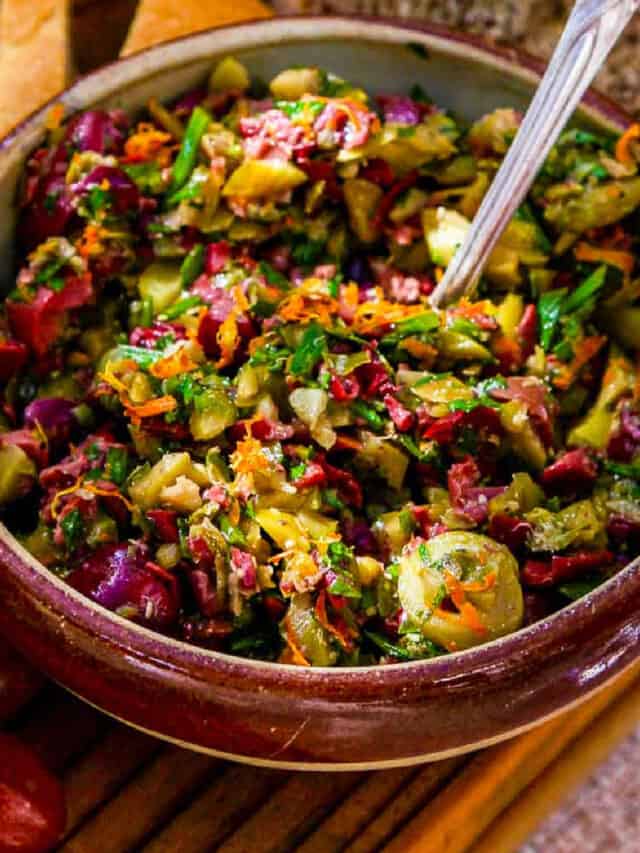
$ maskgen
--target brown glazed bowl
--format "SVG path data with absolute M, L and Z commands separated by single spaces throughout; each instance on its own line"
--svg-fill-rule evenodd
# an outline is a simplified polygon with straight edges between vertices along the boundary
M 141 628 L 90 602 L 49 573 L 0 526 L 0 630 L 49 676 L 111 715 L 168 740 L 225 757 L 258 764 L 327 770 L 388 767 L 439 758 L 492 743 L 521 731 L 586 698 L 640 656 L 640 572 L 633 564 L 586 597 L 547 619 L 488 645 L 437 659 L 373 668 L 313 669 L 250 661 L 200 649 Z M 538 78 L 539 63 L 514 51 L 497 49 L 471 38 L 431 27 L 411 28 L 390 22 L 323 17 L 302 19 L 277 19 L 211 31 L 151 49 L 102 69 L 80 80 L 60 98 L 69 112 L 96 104 L 139 107 L 152 93 L 168 99 L 203 79 L 215 58 L 231 53 L 243 59 L 252 71 L 265 79 L 288 64 L 319 64 L 375 92 L 403 92 L 419 81 L 437 102 L 470 119 L 498 106 L 525 107 Z M 48 110 L 45 106 L 0 144 L 0 254 L 7 285 L 10 278 L 14 190 L 25 158 L 41 137 Z M 616 130 L 628 123 L 622 111 L 598 95 L 589 94 L 579 121 Z

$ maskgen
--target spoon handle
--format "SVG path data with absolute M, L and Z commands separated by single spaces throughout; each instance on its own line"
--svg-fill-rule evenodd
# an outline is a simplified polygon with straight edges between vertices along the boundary
M 432 304 L 437 307 L 457 299 L 473 290 L 490 254 L 530 187 L 551 148 L 627 23 L 640 5 L 640 0 L 577 0 L 544 76 L 512 144 L 485 197 L 463 242 L 431 297 Z

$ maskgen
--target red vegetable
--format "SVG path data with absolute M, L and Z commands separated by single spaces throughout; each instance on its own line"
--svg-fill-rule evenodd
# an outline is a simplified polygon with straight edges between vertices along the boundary
M 399 432 L 406 432 L 413 426 L 415 419 L 414 414 L 401 403 L 391 394 L 386 394 L 383 399 L 390 416 Z
M 523 582 L 530 586 L 548 586 L 573 579 L 590 571 L 604 568 L 612 562 L 614 556 L 610 551 L 585 552 L 564 556 L 553 556 L 550 561 L 530 560 L 526 562 L 521 574 Z
M 33 752 L 16 738 L 0 732 L 0 852 L 5 853 L 40 853 L 52 849 L 64 831 L 66 820 L 66 809 L 62 785 L 50 772 Z
M 66 311 L 88 304 L 93 295 L 90 273 L 67 278 L 63 289 L 57 292 L 45 287 L 39 288 L 33 301 L 29 303 L 10 300 L 5 302 L 9 324 L 14 335 L 31 349 L 37 356 L 42 357 L 63 333 Z
M 527 537 L 532 533 L 533 529 L 531 524 L 523 519 L 503 513 L 493 515 L 490 521 L 488 531 L 489 536 L 499 542 L 508 546 L 511 550 L 516 551 L 523 547 L 526 543 Z
M 475 523 L 479 523 L 485 520 L 488 514 L 488 503 L 490 499 L 505 491 L 505 487 L 476 487 L 481 477 L 481 472 L 473 458 L 467 457 L 464 461 L 451 466 L 448 473 L 448 487 L 452 505 L 459 512 Z
M 349 402 L 358 398 L 360 394 L 360 384 L 354 374 L 341 377 L 334 375 L 331 377 L 329 389 L 332 396 L 337 402 Z
M 325 484 L 327 479 L 326 473 L 321 465 L 312 461 L 306 467 L 302 475 L 293 481 L 296 487 L 302 489 Z
M 69 584 L 98 603 L 114 611 L 122 609 L 129 612 L 142 624 L 160 629 L 169 627 L 176 619 L 179 606 L 179 591 L 174 577 L 158 567 L 154 570 L 146 558 L 146 548 L 120 544 L 102 546 L 87 556 L 67 578 Z
M 86 194 L 96 187 L 105 188 L 109 194 L 115 211 L 119 213 L 125 213 L 138 207 L 140 199 L 140 194 L 137 186 L 133 181 L 123 170 L 110 166 L 100 165 L 91 170 L 80 182 L 73 187 L 75 193 Z
M 374 226 L 378 228 L 382 227 L 398 196 L 415 184 L 418 178 L 418 172 L 413 170 L 393 184 L 381 199 L 379 203 L 373 219 Z
M 395 178 L 394 172 L 386 161 L 379 158 L 374 158 L 369 160 L 366 166 L 362 169 L 360 174 L 362 178 L 384 187 L 390 186 L 393 182 Z
M 575 450 L 564 453 L 543 471 L 541 475 L 541 480 L 544 486 L 553 491 L 566 493 L 578 491 L 591 485 L 597 477 L 598 471 L 596 463 L 582 447 Z
M 528 358 L 533 352 L 537 341 L 538 327 L 537 310 L 535 304 L 528 304 L 525 309 L 517 329 L 517 333 L 523 359 Z
M 28 350 L 25 344 L 19 341 L 8 341 L 0 342 L 0 381 L 7 381 L 13 377 L 23 366 L 27 360 Z
M 177 514 L 174 510 L 160 509 L 153 509 L 147 511 L 147 516 L 152 522 L 155 527 L 156 533 L 159 539 L 166 543 L 177 543 L 179 540 L 179 535 L 177 523 Z
M 205 273 L 209 276 L 222 272 L 229 261 L 231 257 L 231 249 L 230 245 L 226 240 L 208 244 L 206 249 L 205 262 Z
M 187 337 L 185 328 L 182 324 L 171 322 L 166 322 L 155 320 L 151 327 L 135 327 L 130 334 L 129 341 L 131 345 L 142 347 L 149 349 L 154 349 L 157 341 L 167 335 L 171 335 L 177 340 L 183 340 Z

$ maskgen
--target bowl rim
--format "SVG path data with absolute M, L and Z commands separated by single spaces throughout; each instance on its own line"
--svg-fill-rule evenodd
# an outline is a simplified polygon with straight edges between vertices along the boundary
M 353 686 L 353 680 L 384 683 L 384 689 L 410 681 L 415 677 L 436 683 L 508 660 L 514 661 L 530 652 L 531 641 L 544 635 L 556 642 L 590 614 L 605 606 L 611 608 L 624 597 L 624 587 L 640 565 L 640 556 L 631 561 L 621 571 L 587 595 L 545 618 L 508 635 L 468 649 L 429 659 L 399 662 L 391 666 L 311 667 L 248 658 L 204 648 L 150 629 L 126 619 L 94 602 L 54 575 L 22 546 L 4 524 L 0 523 L 0 562 L 6 563 L 2 551 L 14 557 L 12 569 L 19 582 L 25 583 L 45 607 L 75 624 L 78 628 L 144 659 L 150 657 L 161 667 L 191 672 L 195 663 L 203 673 L 222 669 L 229 673 L 235 671 L 260 670 L 261 678 L 276 683 L 279 675 L 285 673 L 308 686 L 320 686 L 330 673 L 331 682 Z M 345 15 L 309 16 L 290 15 L 249 21 L 201 31 L 167 41 L 106 64 L 80 77 L 70 86 L 21 121 L 0 142 L 0 158 L 31 129 L 40 129 L 52 106 L 68 98 L 94 80 L 100 85 L 95 100 L 105 97 L 102 81 L 114 68 L 142 66 L 135 78 L 140 80 L 185 64 L 166 62 L 145 71 L 144 60 L 158 56 L 173 46 L 200 41 L 205 45 L 211 36 L 246 29 L 257 36 L 245 47 L 258 46 L 260 31 L 280 30 L 284 24 L 291 29 L 286 38 L 296 41 L 309 30 L 309 41 L 327 40 L 337 35 L 314 35 L 313 30 L 321 24 L 323 29 L 357 24 L 359 32 L 352 32 L 349 37 L 361 41 L 401 42 L 379 37 L 387 29 L 406 34 L 408 47 L 412 36 L 422 37 L 427 47 L 438 48 L 451 55 L 451 46 L 469 49 L 468 56 L 486 65 L 503 66 L 508 75 L 532 83 L 543 73 L 547 63 L 520 48 L 497 44 L 483 37 L 450 29 L 444 26 L 389 17 Z M 607 96 L 590 87 L 581 103 L 581 111 L 598 124 L 621 130 L 632 121 L 631 115 Z M 277 43 L 263 37 L 262 44 Z

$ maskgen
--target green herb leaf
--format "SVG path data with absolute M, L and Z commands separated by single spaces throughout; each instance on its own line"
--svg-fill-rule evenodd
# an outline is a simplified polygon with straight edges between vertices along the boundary
M 309 99 L 294 101 L 276 101 L 273 106 L 284 113 L 292 120 L 303 118 L 308 115 L 315 118 L 323 111 L 326 105 L 326 102 Z
M 374 431 L 379 432 L 383 431 L 385 423 L 384 420 L 373 407 L 368 405 L 363 400 L 356 400 L 351 403 L 351 409 L 355 414 L 363 419 Z
M 290 290 L 290 283 L 286 277 L 281 273 L 273 268 L 269 263 L 262 261 L 259 265 L 259 271 L 264 277 L 268 284 L 276 287 L 282 291 L 286 291 Z
M 209 113 L 200 106 L 196 106 L 192 113 L 187 126 L 180 150 L 172 168 L 172 189 L 174 193 L 186 183 L 196 164 L 200 142 L 207 128 L 213 119 Z
M 110 448 L 107 450 L 106 463 L 106 471 L 111 481 L 118 485 L 122 485 L 126 479 L 128 471 L 128 453 L 126 448 Z
M 607 275 L 607 266 L 603 264 L 587 277 L 574 291 L 570 293 L 562 303 L 561 314 L 569 314 L 581 308 L 601 290 L 605 283 Z
M 78 509 L 74 509 L 67 513 L 60 522 L 60 527 L 63 533 L 65 544 L 68 550 L 73 551 L 82 537 L 84 527 L 82 517 Z
M 292 356 L 290 367 L 290 372 L 294 375 L 298 376 L 310 374 L 313 369 L 324 354 L 327 345 L 325 332 L 320 325 L 316 323 L 312 323 L 306 328 L 299 346 Z
M 538 302 L 538 319 L 540 343 L 546 353 L 550 348 L 563 307 L 564 300 L 567 292 L 567 288 L 561 288 L 543 293 Z
M 161 316 L 167 320 L 172 320 L 178 318 L 187 311 L 192 308 L 203 304 L 202 300 L 198 295 L 194 294 L 178 301 L 164 311 Z
M 578 580 L 568 582 L 558 587 L 559 592 L 571 600 L 574 601 L 586 595 L 602 584 L 604 577 L 601 575 L 594 575 L 590 576 L 586 576 Z
M 411 656 L 407 650 L 391 642 L 382 635 L 376 632 L 368 631 L 363 631 L 364 635 L 380 649 L 386 654 L 402 660 L 410 660 Z
M 187 255 L 184 260 L 180 269 L 181 281 L 184 288 L 188 288 L 202 273 L 204 265 L 204 245 L 200 243 L 195 245 Z

